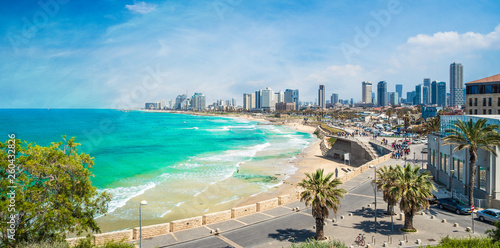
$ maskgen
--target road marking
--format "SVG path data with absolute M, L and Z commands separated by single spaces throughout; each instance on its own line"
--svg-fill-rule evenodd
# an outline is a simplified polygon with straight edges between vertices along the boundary
M 260 212 L 260 214 L 265 215 L 269 217 L 275 218 L 273 217 L 276 217 L 265 213 Z
M 211 231 L 212 231 L 212 229 L 205 225 L 203 225 L 205 228 Z
M 248 224 L 244 222 L 237 219 L 233 219 L 233 220 L 243 224 L 245 225 L 249 225 Z
M 287 209 L 290 209 L 291 211 L 292 208 L 284 206 L 279 206 Z
M 297 213 L 309 216 L 311 216 L 313 215 L 305 212 L 298 211 L 300 212 L 297 212 Z
M 217 237 L 228 244 L 234 247 L 235 248 L 243 248 L 243 247 L 230 240 L 223 236 L 219 234 L 220 235 L 216 235 L 216 237 Z
M 178 241 L 178 240 L 174 234 L 172 233 L 170 233 L 173 238 L 177 241 Z

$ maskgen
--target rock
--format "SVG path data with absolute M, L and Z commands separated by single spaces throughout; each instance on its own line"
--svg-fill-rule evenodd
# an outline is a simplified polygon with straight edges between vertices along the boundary
M 423 244 L 422 243 L 421 239 L 417 239 L 416 242 L 416 244 L 421 245 L 419 244 Z
M 442 223 L 446 223 L 447 222 L 446 219 L 442 219 L 441 222 Z
M 458 223 L 454 223 L 453 226 L 455 227 L 459 227 L 459 224 Z
M 466 227 L 466 232 L 471 232 L 472 231 L 471 227 Z

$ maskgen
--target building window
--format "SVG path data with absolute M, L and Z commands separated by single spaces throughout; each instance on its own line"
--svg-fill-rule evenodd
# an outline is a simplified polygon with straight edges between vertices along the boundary
M 486 98 L 483 98 L 483 106 L 486 106 Z
M 434 150 L 432 150 L 432 159 L 431 157 L 432 164 L 435 168 L 436 166 L 436 151 Z
M 483 115 L 487 114 L 486 113 L 486 110 L 484 108 L 483 110 Z
M 497 109 L 497 114 L 499 114 L 500 116 L 500 108 L 498 111 Z
M 448 172 L 448 164 L 449 156 L 445 154 L 444 157 L 444 170 L 443 170 L 445 173 Z
M 500 106 L 500 98 L 498 98 L 498 101 L 497 106 Z
M 477 109 L 475 109 L 474 112 L 474 114 L 477 114 Z
M 451 174 L 451 170 L 455 170 L 454 171 L 453 177 L 456 178 L 457 178 L 458 170 L 457 172 L 458 164 L 458 159 L 454 158 L 452 158 L 452 167 L 450 171 L 450 175 Z
M 492 98 L 489 98 L 488 102 L 488 106 L 492 106 Z
M 469 114 L 473 115 L 472 114 L 472 110 L 469 110 Z
M 492 109 L 489 109 L 488 112 L 489 115 L 492 115 Z
M 474 101 L 474 106 L 477 106 L 477 98 L 475 98 Z
M 472 106 L 472 98 L 469 98 L 469 106 Z M 500 101 L 500 98 L 499 99 Z
M 444 171 L 445 160 L 444 159 L 444 154 L 442 153 L 440 153 L 440 162 L 439 169 L 442 171 Z
M 460 160 L 458 160 L 457 172 L 456 173 L 458 180 L 463 182 L 464 183 L 465 183 L 464 176 L 463 178 L 464 173 L 463 168 L 464 162 Z
M 478 188 L 481 190 L 486 191 L 486 167 L 481 167 L 483 166 L 478 165 L 478 174 L 479 178 L 478 183 Z

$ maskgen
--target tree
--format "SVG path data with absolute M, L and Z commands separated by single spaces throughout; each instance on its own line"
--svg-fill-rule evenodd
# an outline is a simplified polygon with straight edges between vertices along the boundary
M 439 116 L 435 116 L 437 117 L 429 118 L 424 124 L 424 131 L 423 129 L 424 134 L 428 134 L 432 132 L 436 132 L 440 131 L 440 118 Z
M 469 194 L 468 196 L 469 206 L 473 205 L 473 194 L 475 183 L 477 154 L 479 149 L 487 151 L 491 153 L 495 156 L 497 156 L 496 149 L 495 147 L 500 145 L 500 136 L 496 130 L 499 126 L 494 124 L 490 125 L 486 125 L 487 119 L 479 119 L 475 124 L 471 118 L 468 122 L 463 122 L 459 119 L 454 125 L 456 129 L 447 129 L 446 132 L 451 134 L 441 139 L 444 141 L 443 145 L 456 145 L 453 152 L 459 151 L 464 149 L 468 149 L 470 158 L 469 161 L 469 182 L 468 186 Z
M 33 143 L 23 143 L 19 140 L 15 140 L 15 160 L 10 151 L 12 147 L 12 139 L 5 143 L 0 143 L 0 217 L 3 221 L 14 216 L 14 220 L 12 226 L 15 231 L 15 240 L 10 240 L 6 228 L 2 229 L 2 246 L 14 246 L 27 242 L 50 242 L 63 241 L 68 233 L 97 232 L 101 231 L 95 220 L 97 216 L 107 213 L 107 204 L 111 198 L 107 192 L 100 193 L 91 184 L 90 177 L 94 175 L 89 170 L 93 165 L 93 158 L 83 153 L 78 154 L 76 147 L 81 144 L 74 142 L 74 137 L 67 141 L 64 136 L 64 142 L 54 143 L 47 147 L 39 146 Z M 12 161 L 16 168 L 9 167 Z M 12 192 L 10 187 L 14 187 Z
M 398 200 L 394 194 L 391 194 L 391 190 L 390 192 L 391 187 L 395 186 L 395 174 L 394 172 L 395 168 L 391 166 L 387 167 L 388 166 L 384 166 L 384 167 L 377 170 L 377 182 L 376 180 L 377 189 L 382 190 L 383 194 L 383 197 L 384 201 L 388 204 L 387 207 L 386 214 L 388 214 L 389 215 L 393 213 L 392 208 L 396 205 Z
M 305 202 L 306 206 L 312 206 L 312 214 L 315 219 L 316 225 L 316 234 L 315 239 L 320 240 L 325 239 L 323 229 L 325 218 L 328 218 L 330 208 L 335 213 L 337 213 L 340 206 L 340 198 L 343 198 L 345 191 L 346 190 L 336 187 L 343 183 L 339 179 L 333 178 L 333 173 L 330 173 L 324 176 L 324 169 L 318 169 L 314 174 L 305 173 L 306 177 L 298 185 L 302 187 L 304 190 L 301 194 L 301 201 Z
M 394 170 L 394 184 L 390 189 L 390 194 L 394 195 L 397 200 L 398 198 L 401 211 L 403 211 L 405 215 L 404 226 L 404 231 L 416 231 L 413 225 L 413 217 L 417 211 L 429 208 L 428 198 L 432 197 L 432 191 L 435 187 L 431 180 L 432 178 L 431 174 L 427 171 L 420 172 L 420 167 L 409 164 L 403 168 L 404 167 L 397 165 Z

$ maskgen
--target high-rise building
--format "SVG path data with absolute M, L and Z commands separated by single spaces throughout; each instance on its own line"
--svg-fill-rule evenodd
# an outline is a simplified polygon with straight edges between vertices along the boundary
M 464 105 L 463 84 L 463 67 L 461 63 L 455 63 L 455 62 L 450 65 L 450 106 L 454 107 L 455 106 Z
M 284 92 L 280 90 L 280 91 L 275 93 L 275 99 L 276 103 L 280 103 L 284 102 Z
M 376 104 L 376 99 L 375 92 L 372 92 L 372 104 L 376 105 L 374 104 Z
M 262 94 L 261 90 L 259 90 L 255 92 L 255 108 L 257 109 L 261 109 L 262 107 L 261 102 Z
M 368 81 L 363 81 L 362 84 L 362 103 L 372 103 L 372 83 Z
M 243 97 L 243 110 L 250 110 L 255 108 L 255 93 L 251 93 L 253 94 L 244 94 Z
M 338 94 L 334 93 L 331 95 L 331 103 L 334 105 L 338 103 L 339 103 L 339 101 Z
M 354 99 L 352 97 L 350 100 L 350 105 L 354 105 Z
M 416 84 L 415 90 L 415 94 L 413 104 L 416 105 L 420 105 L 422 104 L 423 94 L 423 85 L 421 84 L 417 85 Z
M 383 81 L 380 81 L 377 86 L 377 98 L 378 106 L 385 106 L 388 104 L 387 93 L 387 82 Z
M 295 103 L 295 110 L 299 110 L 299 91 L 298 89 L 294 90 L 290 89 L 286 89 L 284 95 L 284 99 L 285 103 Z
M 432 100 L 431 85 L 431 79 L 429 78 L 424 78 L 423 81 L 423 85 L 424 87 L 428 87 L 427 97 L 427 101 L 423 101 L 423 104 L 430 104 Z
M 430 88 L 427 86 L 423 86 L 422 89 L 422 104 L 424 105 L 429 104 Z
M 394 106 L 399 104 L 399 99 L 398 92 L 390 92 L 389 95 L 389 104 Z
M 265 90 L 261 90 L 261 108 L 265 110 L 269 110 L 271 111 L 275 110 L 275 99 L 273 90 L 269 87 L 265 87 L 267 88 Z
M 446 106 L 446 83 L 444 82 L 440 82 L 438 83 L 437 84 L 437 90 L 436 92 L 437 96 L 436 103 L 437 105 L 442 107 Z
M 415 98 L 414 100 L 416 93 L 416 91 L 410 91 L 412 92 L 407 92 L 407 94 L 406 103 L 410 105 L 413 105 L 415 101 Z
M 401 84 L 396 84 L 395 86 L 395 90 L 398 94 L 398 97 L 401 98 L 403 97 L 403 85 Z
M 188 95 L 184 94 L 182 95 L 178 95 L 176 98 L 176 100 L 174 108 L 177 109 L 183 109 L 183 105 L 184 106 L 188 105 L 186 104 L 187 96 Z
M 325 109 L 324 108 L 326 107 L 325 90 L 325 86 L 323 85 L 319 85 L 318 96 L 318 104 L 319 108 Z
M 431 92 L 431 98 L 430 103 L 433 104 L 437 104 L 438 98 L 438 90 L 437 81 L 432 81 L 430 90 Z
M 193 110 L 198 111 L 205 111 L 206 105 L 206 96 L 201 93 L 196 93 L 192 96 L 191 101 L 191 106 Z

